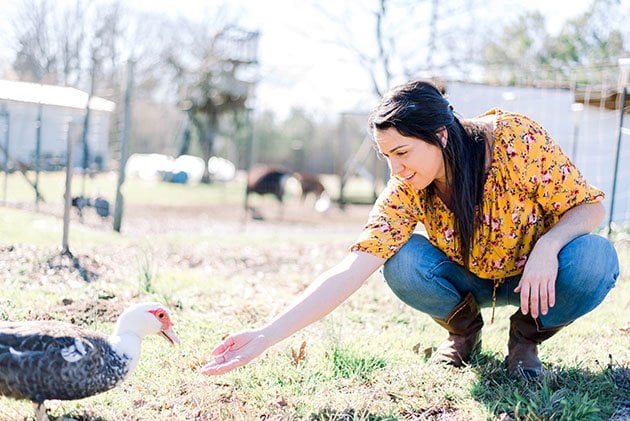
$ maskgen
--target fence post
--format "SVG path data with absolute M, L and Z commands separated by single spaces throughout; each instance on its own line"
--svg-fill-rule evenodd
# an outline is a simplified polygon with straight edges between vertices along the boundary
M 71 187 L 73 167 L 72 152 L 73 152 L 72 135 L 72 121 L 68 120 L 66 127 L 66 139 L 67 143 L 66 164 L 65 190 L 64 201 L 63 231 L 62 246 L 62 254 L 69 253 L 68 233 L 69 235 L 70 215 L 72 198 Z
M 41 155 L 41 144 L 42 130 L 43 108 L 42 99 L 44 86 L 40 84 L 40 96 L 38 105 L 38 109 L 36 125 L 36 129 L 35 162 L 35 183 L 34 181 L 35 199 L 36 211 L 39 211 L 40 194 L 39 193 L 39 183 Z
M 621 97 L 620 116 L 618 135 L 614 168 L 610 210 L 608 222 L 608 230 L 607 234 L 610 238 L 612 228 L 614 207 L 615 203 L 616 188 L 617 184 L 617 179 L 622 138 L 624 134 L 630 134 L 630 130 L 624 127 L 624 121 L 625 107 L 627 96 L 627 87 L 624 87 Z
M 4 171 L 3 194 L 3 205 L 7 205 L 7 192 L 8 174 L 9 152 L 10 126 L 10 114 L 5 108 L 0 111 L 0 117 L 4 117 L 6 124 L 3 125 L 3 130 L 5 134 L 4 140 L 5 140 L 3 147 L 1 148 L 4 153 L 4 166 L 3 164 Z
M 133 75 L 134 63 L 130 59 L 127 64 L 127 81 L 124 98 L 123 113 L 123 126 L 121 140 L 121 155 L 119 164 L 118 179 L 116 191 L 115 207 L 114 211 L 113 226 L 113 230 L 120 233 L 124 200 L 121 190 L 122 185 L 125 179 L 125 168 L 127 160 L 129 138 L 131 127 L 131 102 L 133 86 Z

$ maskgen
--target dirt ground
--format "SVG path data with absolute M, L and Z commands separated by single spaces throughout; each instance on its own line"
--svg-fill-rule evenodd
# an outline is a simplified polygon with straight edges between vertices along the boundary
M 371 205 L 346 205 L 342 208 L 334 203 L 326 212 L 318 212 L 309 203 L 303 204 L 298 201 L 293 201 L 282 205 L 273 202 L 253 203 L 254 211 L 245 211 L 243 206 L 227 206 L 220 203 L 201 206 L 162 206 L 158 205 L 146 206 L 128 205 L 124 209 L 121 227 L 121 234 L 135 236 L 158 234 L 196 233 L 206 234 L 232 232 L 278 230 L 330 232 L 346 231 L 358 233 L 367 220 Z M 81 217 L 73 207 L 71 216 L 73 224 L 81 224 L 97 230 L 112 230 L 113 219 L 111 215 L 106 218 L 100 218 L 92 208 L 85 208 Z M 38 212 L 63 218 L 63 210 L 60 206 L 43 203 L 38 206 Z M 33 203 L 11 204 L 11 207 L 32 211 L 36 210 Z
M 282 208 L 273 203 L 256 207 L 257 219 L 240 207 L 230 207 L 220 204 L 205 206 L 127 206 L 124 211 L 121 234 L 131 240 L 127 250 L 111 244 L 100 244 L 88 248 L 71 245 L 74 256 L 62 255 L 59 247 L 42 247 L 29 244 L 17 244 L 0 243 L 0 279 L 4 288 L 35 288 L 62 285 L 72 288 L 79 288 L 93 282 L 103 286 L 103 291 L 98 300 L 79 301 L 67 298 L 50 308 L 31 310 L 28 319 L 47 319 L 53 313 L 65 320 L 69 317 L 74 318 L 73 323 L 88 324 L 96 319 L 112 321 L 126 304 L 111 296 L 117 282 L 136 277 L 142 256 L 141 245 L 156 235 L 185 235 L 192 232 L 198 235 L 233 235 L 269 232 L 314 235 L 347 233 L 350 239 L 359 233 L 367 218 L 370 206 L 347 205 L 343 210 L 336 205 L 324 213 L 316 212 L 313 208 L 298 202 L 285 204 Z M 239 251 L 239 259 L 226 257 L 226 253 L 236 253 L 222 247 L 200 250 L 175 247 L 165 241 L 150 243 L 150 259 L 161 266 L 191 268 L 212 264 L 215 270 L 223 260 L 242 263 L 247 266 L 262 259 L 259 248 L 254 247 Z M 84 225 L 96 231 L 112 232 L 112 217 L 100 218 L 92 208 L 85 209 L 82 218 L 73 207 L 70 231 Z M 282 254 L 287 252 L 282 244 L 265 249 L 264 266 L 279 259 Z M 43 215 L 51 215 L 62 220 L 63 208 L 42 203 L 37 211 Z M 36 212 L 33 204 L 14 204 L 13 207 Z M 330 244 L 336 250 L 341 246 Z

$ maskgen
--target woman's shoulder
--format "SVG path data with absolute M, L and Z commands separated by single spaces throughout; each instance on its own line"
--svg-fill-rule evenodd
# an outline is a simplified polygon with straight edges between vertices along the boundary
M 497 128 L 500 129 L 506 130 L 517 128 L 523 128 L 539 130 L 541 127 L 534 119 L 526 115 L 516 112 L 498 108 L 494 108 L 485 114 L 490 113 L 494 116 Z
M 491 132 L 494 137 L 503 133 L 501 132 L 509 131 L 523 127 L 530 127 L 534 123 L 533 120 L 525 115 L 495 107 L 479 115 L 475 116 L 472 120 L 478 125 Z

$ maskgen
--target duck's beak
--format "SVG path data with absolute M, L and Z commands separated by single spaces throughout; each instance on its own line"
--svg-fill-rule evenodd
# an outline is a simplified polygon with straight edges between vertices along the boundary
M 178 337 L 171 326 L 169 328 L 161 330 L 160 333 L 166 339 L 173 345 L 179 344 L 180 342 Z

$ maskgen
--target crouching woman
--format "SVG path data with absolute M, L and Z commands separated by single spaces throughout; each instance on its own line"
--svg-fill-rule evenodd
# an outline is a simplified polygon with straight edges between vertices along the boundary
M 469 120 L 459 117 L 438 89 L 428 82 L 416 81 L 395 88 L 384 97 L 369 117 L 369 126 L 379 153 L 386 159 L 391 171 L 390 181 L 375 203 L 361 234 L 344 260 L 321 275 L 290 308 L 262 327 L 228 336 L 213 352 L 214 358 L 201 371 L 207 374 L 220 374 L 247 363 L 269 347 L 329 313 L 357 290 L 372 273 L 382 266 L 385 279 L 392 290 L 405 303 L 428 315 L 448 331 L 448 338 L 437 350 L 435 359 L 460 367 L 480 347 L 483 322 L 480 308 L 500 305 L 515 304 L 520 308 L 510 317 L 507 366 L 512 376 L 537 377 L 543 372 L 537 352 L 539 344 L 600 304 L 614 284 L 619 272 L 617 255 L 611 243 L 601 236 L 590 234 L 603 220 L 603 192 L 588 183 L 543 127 L 529 117 L 495 108 Z M 419 225 L 426 229 L 426 235 L 415 233 Z

